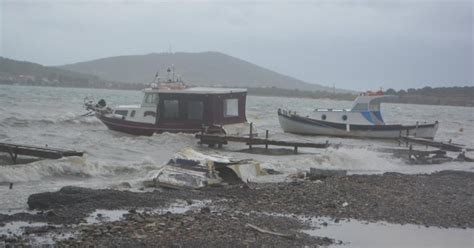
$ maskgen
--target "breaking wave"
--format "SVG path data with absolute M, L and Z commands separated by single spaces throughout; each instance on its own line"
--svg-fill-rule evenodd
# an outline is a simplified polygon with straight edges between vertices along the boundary
M 300 155 L 290 160 L 266 162 L 262 164 L 264 167 L 287 173 L 294 173 L 300 171 L 307 171 L 311 168 L 330 169 L 336 169 L 347 170 L 351 173 L 382 173 L 388 171 L 398 171 L 403 165 L 400 159 L 393 158 L 377 152 L 365 149 L 352 149 L 344 148 L 334 149 L 330 148 L 320 154 L 314 155 Z
M 0 182 L 17 182 L 36 181 L 50 177 L 75 177 L 79 178 L 98 177 L 104 177 L 120 175 L 132 175 L 140 173 L 146 173 L 151 170 L 155 170 L 161 166 L 156 165 L 152 159 L 147 157 L 142 161 L 138 163 L 125 165 L 110 164 L 106 164 L 99 162 L 90 162 L 84 157 L 68 157 L 55 160 L 42 160 L 27 164 L 18 165 L 0 166 Z

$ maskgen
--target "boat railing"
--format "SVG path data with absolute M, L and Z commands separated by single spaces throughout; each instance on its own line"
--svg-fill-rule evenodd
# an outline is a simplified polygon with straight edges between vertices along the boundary
M 278 113 L 284 115 L 289 116 L 296 115 L 296 111 L 287 110 L 285 109 L 280 109 L 279 107 L 278 112 Z
M 323 108 L 318 108 L 314 109 L 314 112 L 349 112 L 352 110 L 348 109 L 339 109 Z

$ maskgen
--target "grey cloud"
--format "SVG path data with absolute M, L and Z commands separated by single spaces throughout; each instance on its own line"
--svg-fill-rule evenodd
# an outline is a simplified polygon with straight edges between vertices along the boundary
M 380 86 L 397 88 L 466 84 L 473 84 L 473 56 L 472 1 L 298 1 L 193 1 L 169 2 L 153 1 L 1 1 L 1 43 L 0 52 L 2 56 L 33 61 L 50 65 L 62 64 L 108 56 L 166 51 L 171 43 L 174 50 L 191 52 L 215 50 L 220 51 L 307 81 L 346 88 L 357 89 L 376 88 Z

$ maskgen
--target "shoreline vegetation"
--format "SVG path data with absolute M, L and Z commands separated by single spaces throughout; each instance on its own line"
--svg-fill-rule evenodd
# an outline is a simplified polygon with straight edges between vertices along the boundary
M 387 99 L 385 102 L 407 104 L 432 105 L 474 107 L 474 87 L 465 86 L 463 87 L 443 87 L 435 88 L 427 87 L 416 89 L 412 89 L 396 91 L 392 89 L 385 90 L 385 94 L 396 95 L 398 99 Z M 43 87 L 85 88 L 98 89 L 131 90 L 141 90 L 150 86 L 147 84 L 142 84 L 100 81 L 82 82 L 81 84 L 57 82 L 49 82 L 49 83 L 26 80 L 19 81 L 17 80 L 6 80 L 0 76 L 0 85 L 38 86 Z M 248 94 L 256 96 L 281 97 L 319 99 L 327 99 L 353 101 L 357 96 L 357 94 L 347 93 L 335 93 L 324 91 L 304 91 L 296 89 L 291 90 L 272 87 L 244 87 L 248 89 Z
M 38 64 L 13 60 L 0 57 L 0 85 L 12 85 L 35 86 L 87 88 L 131 90 L 140 90 L 149 87 L 149 84 L 137 83 L 129 83 L 105 80 L 100 77 L 92 75 L 68 70 L 55 67 L 49 67 Z M 440 105 L 457 106 L 474 107 L 474 86 L 465 86 L 463 87 L 439 87 L 435 88 L 427 87 L 416 89 L 412 88 L 405 90 L 399 90 L 389 89 L 385 91 L 386 94 L 399 96 L 398 98 L 387 100 L 387 102 L 398 103 L 432 105 Z M 351 101 L 355 99 L 358 93 L 344 92 L 335 89 L 335 91 L 307 89 L 309 90 L 283 88 L 272 86 L 258 87 L 236 86 L 248 88 L 248 95 L 283 97 L 321 99 L 347 100 Z M 228 85 L 219 85 L 219 87 L 232 87 Z

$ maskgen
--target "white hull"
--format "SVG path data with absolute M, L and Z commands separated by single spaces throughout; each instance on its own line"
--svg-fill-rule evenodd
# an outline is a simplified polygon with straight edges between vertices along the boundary
M 322 121 L 320 125 L 316 124 L 318 122 L 310 123 L 311 119 L 300 117 L 297 118 L 310 120 L 307 122 L 292 118 L 295 116 L 279 115 L 279 119 L 280 125 L 285 132 L 300 134 L 347 137 L 368 138 L 384 138 L 389 139 L 398 138 L 401 136 L 413 136 L 421 138 L 433 139 L 436 133 L 438 127 L 438 123 L 428 125 L 412 126 L 406 126 L 396 125 L 400 128 L 395 127 L 392 129 L 388 128 L 384 129 L 375 126 L 372 130 L 368 125 L 369 130 L 360 130 L 360 124 L 358 130 L 352 130 L 350 124 L 344 124 L 344 128 L 339 128 L 326 125 Z

